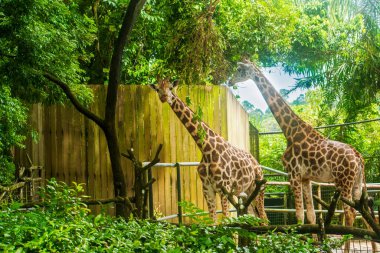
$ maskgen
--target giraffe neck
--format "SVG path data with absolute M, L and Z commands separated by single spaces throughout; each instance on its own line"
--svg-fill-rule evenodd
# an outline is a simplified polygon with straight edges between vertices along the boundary
M 196 143 L 198 147 L 202 152 L 204 151 L 205 143 L 207 143 L 210 134 L 214 136 L 219 136 L 209 128 L 205 123 L 197 121 L 193 121 L 194 116 L 194 112 L 177 96 L 173 94 L 172 100 L 169 104 L 174 112 L 188 131 Z M 202 141 L 198 135 L 198 129 L 201 125 L 206 132 L 206 136 Z
M 305 136 L 304 134 L 300 134 L 301 132 L 311 134 L 317 138 L 323 138 L 320 134 L 307 123 L 297 116 L 287 103 L 277 91 L 265 76 L 264 76 L 261 71 L 255 74 L 252 78 L 256 83 L 258 88 L 262 94 L 271 111 L 279 125 L 282 131 L 288 142 L 288 143 L 292 143 L 301 141 Z

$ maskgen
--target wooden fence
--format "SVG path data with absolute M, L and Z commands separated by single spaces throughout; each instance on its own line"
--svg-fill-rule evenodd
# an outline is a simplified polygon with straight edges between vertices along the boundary
M 86 194 L 95 199 L 105 199 L 113 197 L 112 173 L 110 166 L 107 144 L 102 131 L 92 122 L 85 118 L 70 105 L 62 106 L 51 106 L 33 105 L 30 111 L 32 125 L 39 134 L 39 142 L 35 143 L 31 140 L 27 140 L 25 149 L 16 151 L 16 162 L 20 165 L 29 165 L 26 158 L 26 154 L 30 155 L 34 164 L 45 166 L 46 178 L 54 177 L 59 180 L 69 183 L 73 181 L 86 184 Z M 117 123 L 119 140 L 122 152 L 129 148 L 133 148 L 137 157 L 141 161 L 151 161 L 159 144 L 164 144 L 160 156 L 161 162 L 177 162 L 200 161 L 201 155 L 192 138 L 168 105 L 160 102 L 156 93 L 147 86 L 124 86 L 119 89 L 117 111 Z M 191 98 L 193 107 L 200 105 L 204 111 L 203 119 L 207 124 L 233 144 L 246 150 L 250 151 L 248 116 L 228 88 L 221 86 L 184 86 L 177 90 L 178 96 L 184 100 L 187 95 Z M 176 173 L 173 169 L 153 168 L 153 177 L 157 179 L 153 186 L 154 209 L 166 216 L 177 212 Z M 201 184 L 195 169 L 190 167 L 181 167 L 183 200 L 192 202 L 202 209 L 207 210 L 203 197 Z M 93 86 L 95 101 L 89 108 L 97 114 L 103 116 L 106 94 L 105 86 Z M 125 158 L 122 163 L 126 171 L 126 178 L 130 193 L 133 185 L 132 164 Z

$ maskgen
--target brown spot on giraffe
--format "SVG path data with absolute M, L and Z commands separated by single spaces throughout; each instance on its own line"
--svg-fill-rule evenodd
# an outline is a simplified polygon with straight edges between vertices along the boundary
M 237 183 L 237 189 L 234 193 L 237 197 L 242 191 L 249 195 L 253 192 L 255 180 L 263 180 L 263 175 L 262 170 L 258 163 L 251 154 L 232 145 L 225 140 L 220 135 L 216 133 L 204 122 L 200 122 L 200 126 L 205 130 L 206 135 L 203 142 L 199 141 L 198 132 L 198 122 L 193 122 L 194 115 L 193 111 L 179 98 L 172 92 L 175 85 L 171 84 L 167 79 L 159 80 L 158 87 L 154 86 L 153 88 L 158 94 L 160 101 L 168 103 L 196 142 L 198 147 L 202 153 L 202 159 L 198 168 L 198 173 L 202 182 L 204 197 L 207 203 L 210 215 L 216 223 L 216 209 L 215 198 L 216 194 L 221 194 L 222 210 L 224 215 L 228 215 L 228 202 L 226 196 L 224 196 L 221 190 L 221 185 L 231 190 L 234 183 Z M 264 192 L 261 191 L 256 200 L 256 205 L 259 217 L 266 220 L 267 218 L 264 208 Z

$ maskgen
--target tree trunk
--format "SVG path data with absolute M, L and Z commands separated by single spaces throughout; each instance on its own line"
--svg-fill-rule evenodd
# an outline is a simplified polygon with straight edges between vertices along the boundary
M 127 197 L 127 187 L 124 172 L 122 168 L 121 161 L 121 154 L 117 135 L 116 131 L 115 124 L 108 124 L 104 131 L 106 138 L 109 151 L 110 159 L 112 170 L 114 186 L 114 191 L 115 197 Z M 128 211 L 125 203 L 116 203 L 116 216 L 128 217 Z

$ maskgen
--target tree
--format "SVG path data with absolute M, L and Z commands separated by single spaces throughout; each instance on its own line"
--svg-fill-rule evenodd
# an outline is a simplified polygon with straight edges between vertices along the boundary
M 330 105 L 337 104 L 346 111 L 348 121 L 354 120 L 358 114 L 378 101 L 378 97 L 380 85 L 380 43 L 378 15 L 380 6 L 378 1 L 365 1 L 325 0 L 323 1 L 300 1 L 303 9 L 301 18 L 296 26 L 296 31 L 292 40 L 292 48 L 284 59 L 283 65 L 288 72 L 301 74 L 306 76 L 298 80 L 297 87 L 308 88 L 314 86 L 320 86 L 324 91 Z
M 15 146 L 18 147 L 23 147 L 23 141 L 25 140 L 25 136 L 23 134 L 25 130 L 27 121 L 27 111 L 25 107 L 16 99 L 12 98 L 9 87 L 0 84 L 0 169 L 0 185 L 7 185 L 11 184 L 14 179 L 16 173 L 14 164 L 12 163 L 12 159 L 11 148 Z
M 79 88 L 76 84 L 85 80 L 81 65 L 89 60 L 90 54 L 84 49 L 92 43 L 94 33 L 93 22 L 80 12 L 78 2 L 64 2 L 49 0 L 39 0 L 19 1 L 2 1 L 0 6 L 1 20 L 1 32 L 6 35 L 1 45 L 1 54 L 6 56 L 5 60 L 1 61 L 0 71 L 4 74 L 1 81 L 10 85 L 14 94 L 31 102 L 37 101 L 54 102 L 60 101 L 64 98 L 63 93 L 80 112 L 93 121 L 102 129 L 106 137 L 109 150 L 114 182 L 115 196 L 126 197 L 126 185 L 121 163 L 121 159 L 115 124 L 115 114 L 118 86 L 120 82 L 123 52 L 125 46 L 145 1 L 132 0 L 124 11 L 121 26 L 114 44 L 109 73 L 109 81 L 104 119 L 99 117 L 87 109 L 81 98 L 86 97 L 81 95 L 87 91 L 84 86 Z M 122 216 L 127 216 L 127 210 L 123 204 L 116 204 L 116 214 Z
M 120 151 L 118 147 L 114 118 L 117 90 L 119 83 L 146 83 L 153 81 L 156 74 L 176 76 L 188 81 L 201 83 L 213 81 L 222 82 L 228 74 L 227 61 L 236 60 L 239 54 L 237 44 L 244 43 L 244 47 L 248 50 L 252 42 L 260 44 L 266 41 L 286 41 L 285 37 L 286 27 L 274 25 L 277 21 L 285 24 L 294 19 L 287 14 L 289 7 L 284 1 L 257 1 L 253 4 L 238 0 L 229 2 L 212 1 L 149 1 L 142 11 L 145 1 L 128 1 L 118 0 L 89 2 L 82 0 L 65 1 L 45 0 L 5 0 L 0 2 L 0 32 L 2 36 L 0 43 L 0 82 L 9 86 L 12 96 L 24 102 L 63 103 L 69 101 L 82 113 L 97 124 L 104 132 L 109 146 L 112 166 L 115 180 L 115 195 L 123 195 L 125 190 L 120 162 Z M 108 84 L 106 112 L 104 119 L 90 111 L 85 106 L 91 102 L 92 95 L 89 89 L 84 85 L 87 81 Z M 242 18 L 246 33 L 241 35 L 234 25 Z M 246 41 L 246 34 L 256 30 L 257 35 L 254 40 Z M 260 30 L 265 24 L 260 21 L 264 19 L 270 21 L 265 30 Z M 229 20 L 230 10 L 236 14 L 233 20 Z M 268 52 L 274 53 L 277 47 L 272 46 Z M 131 30 L 135 24 L 137 29 Z M 141 12 L 141 17 L 136 21 Z
M 49 73 L 45 73 L 44 77 L 56 84 L 64 91 L 66 95 L 77 109 L 79 111 L 98 125 L 103 131 L 106 138 L 109 151 L 113 177 L 115 197 L 126 197 L 126 185 L 124 173 L 121 164 L 121 154 L 117 135 L 115 118 L 118 88 L 120 83 L 123 51 L 132 31 L 134 25 L 146 1 L 144 0 L 133 0 L 129 2 L 128 7 L 125 12 L 119 32 L 113 48 L 110 67 L 105 112 L 104 118 L 101 118 L 87 109 L 79 102 L 71 91 L 68 85 Z M 116 204 L 116 215 L 126 217 L 128 217 L 128 210 L 125 204 L 120 204 Z M 129 203 L 128 198 L 125 198 L 129 208 L 131 207 L 131 203 Z

